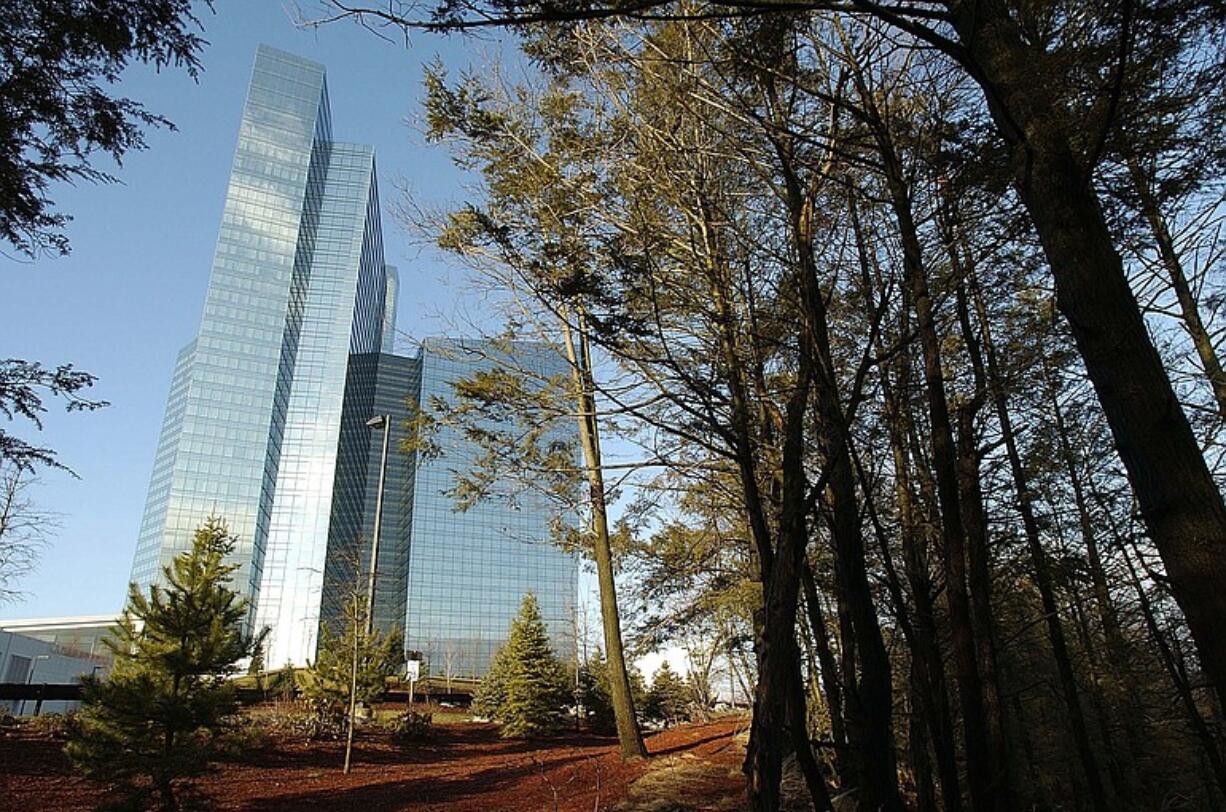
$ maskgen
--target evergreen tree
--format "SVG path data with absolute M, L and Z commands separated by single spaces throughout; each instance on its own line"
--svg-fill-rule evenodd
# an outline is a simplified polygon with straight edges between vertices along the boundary
M 532 737 L 556 732 L 562 724 L 563 709 L 570 697 L 570 688 L 565 669 L 554 653 L 535 597 L 529 592 L 525 597 L 518 616 L 512 623 L 508 640 L 498 651 L 474 701 L 474 709 L 498 722 L 503 736 L 509 738 Z
M 691 690 L 687 685 L 685 680 L 674 672 L 666 659 L 654 674 L 652 684 L 647 696 L 645 711 L 648 717 L 669 726 L 688 719 L 692 699 Z
M 593 657 L 580 668 L 578 684 L 584 715 L 588 726 L 591 731 L 602 734 L 616 734 L 616 722 L 608 664 L 602 651 L 598 648 Z M 635 708 L 645 708 L 647 697 L 647 691 L 641 672 L 632 667 L 628 673 L 631 694 Z
M 44 251 L 66 255 L 69 245 L 63 230 L 70 218 L 48 198 L 49 190 L 78 181 L 109 183 L 117 179 L 105 169 L 106 164 L 120 165 L 127 152 L 145 149 L 144 128 L 174 127 L 167 119 L 144 108 L 139 102 L 113 94 L 126 67 L 140 63 L 155 68 L 182 67 L 193 80 L 200 70 L 199 56 L 206 42 L 196 31 L 201 27 L 195 13 L 211 3 L 194 4 L 189 0 L 99 0 L 95 2 L 37 2 L 5 3 L 0 10 L 0 39 L 6 44 L 0 59 L 0 108 L 5 111 L 0 123 L 0 239 L 32 258 Z M 110 160 L 100 167 L 95 160 L 104 153 Z
M 268 686 L 268 690 L 275 698 L 286 701 L 293 700 L 296 694 L 297 684 L 295 670 L 288 661 L 281 670 L 271 675 Z
M 354 702 L 367 705 L 379 699 L 385 691 L 387 678 L 398 674 L 404 662 L 402 638 L 398 633 L 382 633 L 376 629 L 367 634 L 364 627 L 364 604 L 358 610 L 361 614 L 356 623 L 348 616 L 339 632 L 326 625 L 322 627 L 317 658 L 308 671 L 303 687 L 303 695 L 322 713 L 344 716 L 350 703 L 351 686 L 356 682 Z M 355 682 L 354 673 L 355 649 L 357 666 Z
M 510 668 L 509 662 L 510 654 L 509 646 L 503 645 L 495 653 L 485 676 L 479 684 L 472 698 L 471 707 L 472 713 L 476 716 L 492 720 L 497 719 L 506 698 L 506 678 Z
M 585 719 L 590 730 L 597 733 L 604 734 L 616 731 L 612 700 L 608 682 L 608 667 L 602 651 L 597 649 L 594 656 L 579 669 L 578 682 L 579 696 Z
M 249 605 L 228 585 L 237 566 L 224 562 L 237 543 L 222 520 L 212 517 L 196 532 L 192 547 L 163 569 L 166 586 L 151 586 L 147 597 L 132 584 L 127 607 L 112 638 L 106 641 L 116 660 L 107 679 L 85 678 L 79 731 L 67 745 L 68 756 L 90 777 L 117 783 L 140 806 L 147 794 L 142 778 L 152 784 L 159 809 L 175 809 L 192 788 L 191 779 L 206 770 L 212 756 L 211 743 L 236 708 L 233 688 L 226 679 L 240 659 L 250 656 L 258 643 L 243 633 Z
M 356 711 L 359 703 L 366 707 L 385 693 L 387 678 L 399 673 L 405 661 L 403 642 L 399 632 L 386 634 L 369 627 L 368 604 L 365 595 L 354 585 L 346 596 L 340 634 L 326 624 L 322 626 L 317 659 L 308 672 L 303 694 L 310 701 L 322 727 L 326 730 L 343 719 L 346 729 L 346 743 L 343 771 L 347 774 L 350 769 Z
M 254 677 L 255 687 L 263 694 L 266 688 L 265 673 L 266 665 L 264 651 L 264 646 L 262 640 L 255 650 L 251 657 L 247 670 L 248 675 Z

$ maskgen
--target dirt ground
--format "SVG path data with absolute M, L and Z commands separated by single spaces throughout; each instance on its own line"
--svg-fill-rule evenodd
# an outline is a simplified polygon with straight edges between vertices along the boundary
M 419 810 L 423 812 L 686 812 L 743 810 L 743 783 L 739 769 L 743 755 L 742 720 L 728 719 L 704 725 L 687 725 L 651 735 L 646 742 L 653 758 L 627 765 L 618 757 L 615 739 L 573 733 L 542 743 L 501 740 L 493 726 L 473 723 L 439 726 L 431 742 L 405 748 L 394 745 L 379 733 L 371 733 L 355 742 L 355 768 L 348 776 L 342 774 L 343 749 L 341 743 L 286 741 L 246 754 L 242 761 L 222 762 L 200 785 L 222 810 Z M 90 810 L 106 795 L 106 786 L 74 775 L 59 742 L 15 728 L 0 736 L 0 810 Z

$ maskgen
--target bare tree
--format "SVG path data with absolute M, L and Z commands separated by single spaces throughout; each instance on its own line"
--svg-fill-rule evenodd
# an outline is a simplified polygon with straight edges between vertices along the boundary
M 454 674 L 458 656 L 458 652 L 455 646 L 455 641 L 448 640 L 443 651 L 444 671 L 446 690 L 449 695 L 452 689 L 452 679 Z
M 10 461 L 0 461 L 0 604 L 21 600 L 22 594 L 15 586 L 19 579 L 30 572 L 37 564 L 40 554 L 50 535 L 59 525 L 58 515 L 39 508 L 30 498 L 29 490 L 37 481 L 29 471 Z

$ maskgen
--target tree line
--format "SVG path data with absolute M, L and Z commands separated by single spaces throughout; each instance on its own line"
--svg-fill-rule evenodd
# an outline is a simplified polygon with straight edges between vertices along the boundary
M 731 661 L 750 650 L 755 713 L 744 767 L 753 809 L 777 810 L 785 759 L 794 760 L 816 810 L 846 795 L 861 809 L 1158 808 L 1179 798 L 1218 809 L 1225 789 L 1220 726 L 1226 655 L 1217 632 L 1226 616 L 1226 516 L 1220 487 L 1221 369 L 1216 341 L 1220 286 L 1222 10 L 1213 4 L 943 2 L 546 4 L 455 0 L 420 18 L 411 4 L 335 4 L 336 15 L 409 30 L 513 25 L 538 76 L 427 74 L 427 131 L 480 179 L 480 195 L 452 211 L 414 212 L 415 223 L 511 295 L 507 337 L 552 336 L 574 366 L 552 407 L 497 375 L 473 382 L 458 409 L 486 418 L 587 421 L 583 462 L 594 517 L 586 544 L 606 544 L 642 577 L 634 598 L 648 610 L 635 633 L 665 638 L 699 626 L 720 632 Z M 617 487 L 590 478 L 610 471 L 588 438 L 602 430 L 634 443 L 643 456 L 635 503 L 611 532 L 594 520 Z M 535 434 L 487 434 L 487 464 L 555 471 Z

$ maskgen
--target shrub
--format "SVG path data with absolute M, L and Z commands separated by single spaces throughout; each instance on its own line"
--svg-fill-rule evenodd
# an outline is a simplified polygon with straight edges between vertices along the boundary
M 267 689 L 268 694 L 274 698 L 285 701 L 291 701 L 295 698 L 297 691 L 297 682 L 296 673 L 292 665 L 287 663 L 282 669 L 272 674 L 268 680 Z
M 272 745 L 274 737 L 261 718 L 246 716 L 239 716 L 230 720 L 228 726 L 214 737 L 212 744 L 213 750 L 221 756 L 234 759 L 241 759 L 253 751 L 265 749 Z
M 314 741 L 343 739 L 345 735 L 345 728 L 343 715 L 313 708 L 305 704 L 295 703 L 291 705 L 279 706 L 276 710 L 263 713 L 251 720 L 251 724 L 257 727 L 270 736 Z
M 77 733 L 79 726 L 75 712 L 69 712 L 64 714 L 55 713 L 34 717 L 24 722 L 25 726 L 34 733 L 59 741 L 66 741 Z
M 404 745 L 426 741 L 432 736 L 432 714 L 416 712 L 410 709 L 393 717 L 384 724 L 385 728 L 389 733 L 393 742 Z
M 257 722 L 265 731 L 283 737 L 315 741 L 326 740 L 342 740 L 345 736 L 345 714 L 328 703 L 308 703 L 283 704 L 277 710 L 261 714 Z

